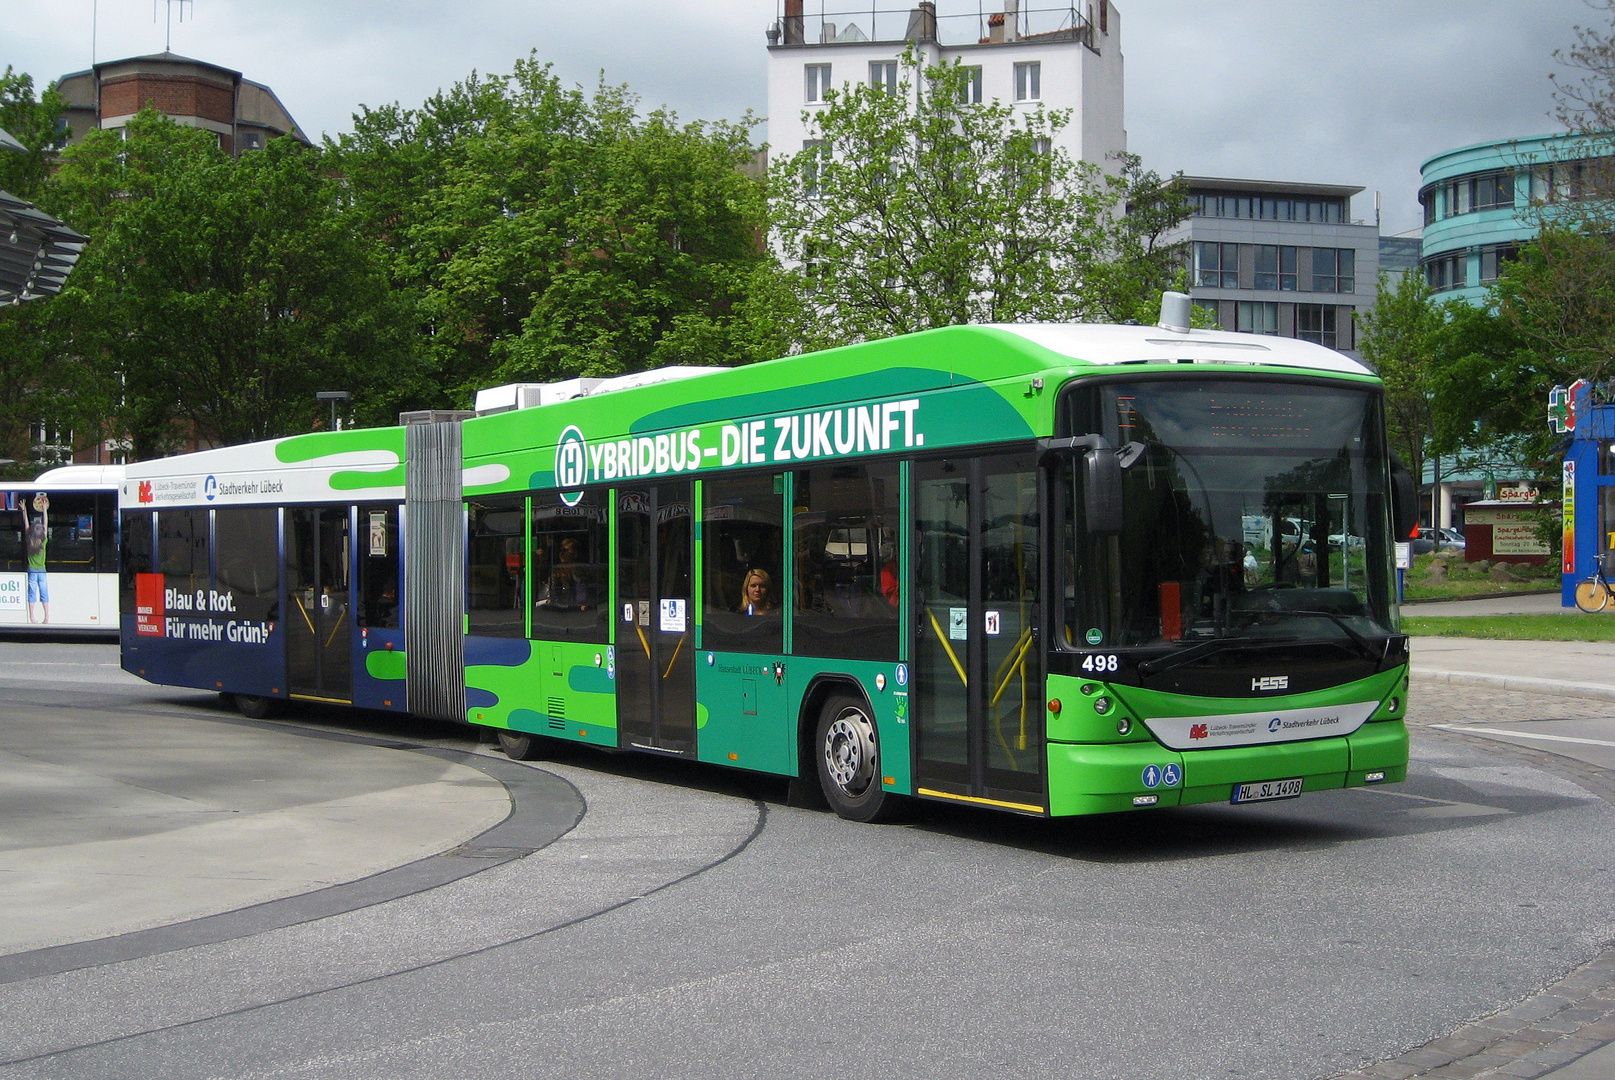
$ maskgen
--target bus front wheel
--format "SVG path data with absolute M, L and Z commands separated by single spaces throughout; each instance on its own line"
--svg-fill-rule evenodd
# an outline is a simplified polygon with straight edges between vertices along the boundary
M 864 822 L 890 820 L 900 809 L 900 797 L 887 792 L 882 787 L 876 727 L 866 705 L 856 698 L 846 695 L 835 695 L 824 704 L 817 727 L 815 759 L 821 787 L 832 809 L 842 818 Z
M 502 750 L 509 759 L 522 761 L 535 760 L 541 756 L 540 737 L 516 731 L 500 730 L 497 733 L 497 740 Z

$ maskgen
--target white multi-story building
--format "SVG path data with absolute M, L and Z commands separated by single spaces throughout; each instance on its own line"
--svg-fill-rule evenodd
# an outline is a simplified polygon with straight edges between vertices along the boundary
M 769 27 L 768 115 L 771 156 L 793 155 L 812 141 L 811 114 L 825 104 L 825 90 L 859 82 L 895 88 L 901 75 L 897 60 L 911 43 L 928 64 L 959 62 L 973 71 L 968 96 L 978 102 L 997 100 L 1027 110 L 1040 107 L 1071 110 L 1071 120 L 1056 142 L 1072 156 L 1115 172 L 1127 142 L 1123 119 L 1123 62 L 1118 11 L 1106 0 L 1040 7 L 1039 0 L 1003 0 L 1003 10 L 989 14 L 943 0 L 943 12 L 930 0 L 922 0 L 914 7 L 881 9 L 873 3 L 858 8 L 856 0 L 819 0 L 817 13 L 806 12 L 804 0 L 780 0 L 775 22 Z

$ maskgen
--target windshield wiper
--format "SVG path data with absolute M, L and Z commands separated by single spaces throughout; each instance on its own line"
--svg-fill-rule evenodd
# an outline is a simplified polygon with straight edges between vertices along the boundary
M 1170 655 L 1139 663 L 1136 668 L 1140 675 L 1152 675 L 1166 671 L 1191 661 L 1231 647 L 1250 645 L 1255 643 L 1256 639 L 1245 637 L 1230 637 L 1228 638 L 1215 638 L 1192 646 Z
M 1256 617 L 1267 615 L 1302 616 L 1328 619 L 1336 624 L 1347 636 L 1365 659 L 1376 662 L 1383 660 L 1383 650 L 1376 650 L 1371 642 L 1348 624 L 1342 616 L 1328 611 L 1281 608 L 1253 610 L 1239 613 Z

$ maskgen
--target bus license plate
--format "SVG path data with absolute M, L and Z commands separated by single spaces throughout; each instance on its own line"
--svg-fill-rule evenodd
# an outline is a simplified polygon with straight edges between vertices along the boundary
M 1236 804 L 1240 803 L 1286 799 L 1298 797 L 1302 792 L 1303 782 L 1302 778 L 1287 779 L 1234 785 L 1231 802 Z

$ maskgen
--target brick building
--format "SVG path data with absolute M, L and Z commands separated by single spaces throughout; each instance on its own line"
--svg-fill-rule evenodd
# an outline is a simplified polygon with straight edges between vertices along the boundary
M 63 118 L 69 129 L 69 143 L 79 142 L 89 131 L 119 129 L 144 108 L 154 108 L 181 124 L 215 132 L 221 149 L 234 156 L 265 146 L 271 137 L 288 136 L 307 144 L 309 140 L 269 87 L 244 78 L 240 72 L 168 52 L 99 63 L 92 68 L 62 76 L 57 87 L 67 103 Z M 32 458 L 42 467 L 59 464 L 122 464 L 127 448 L 124 440 L 109 438 L 83 446 L 81 435 L 43 423 L 34 425 L 30 433 Z
M 262 147 L 273 137 L 290 136 L 305 143 L 309 141 L 270 88 L 242 77 L 240 72 L 168 52 L 95 64 L 94 68 L 62 76 L 58 88 L 68 103 L 64 118 L 70 130 L 70 141 L 76 142 L 92 129 L 119 129 L 143 108 L 152 107 L 183 124 L 216 132 L 222 150 L 234 155 Z

